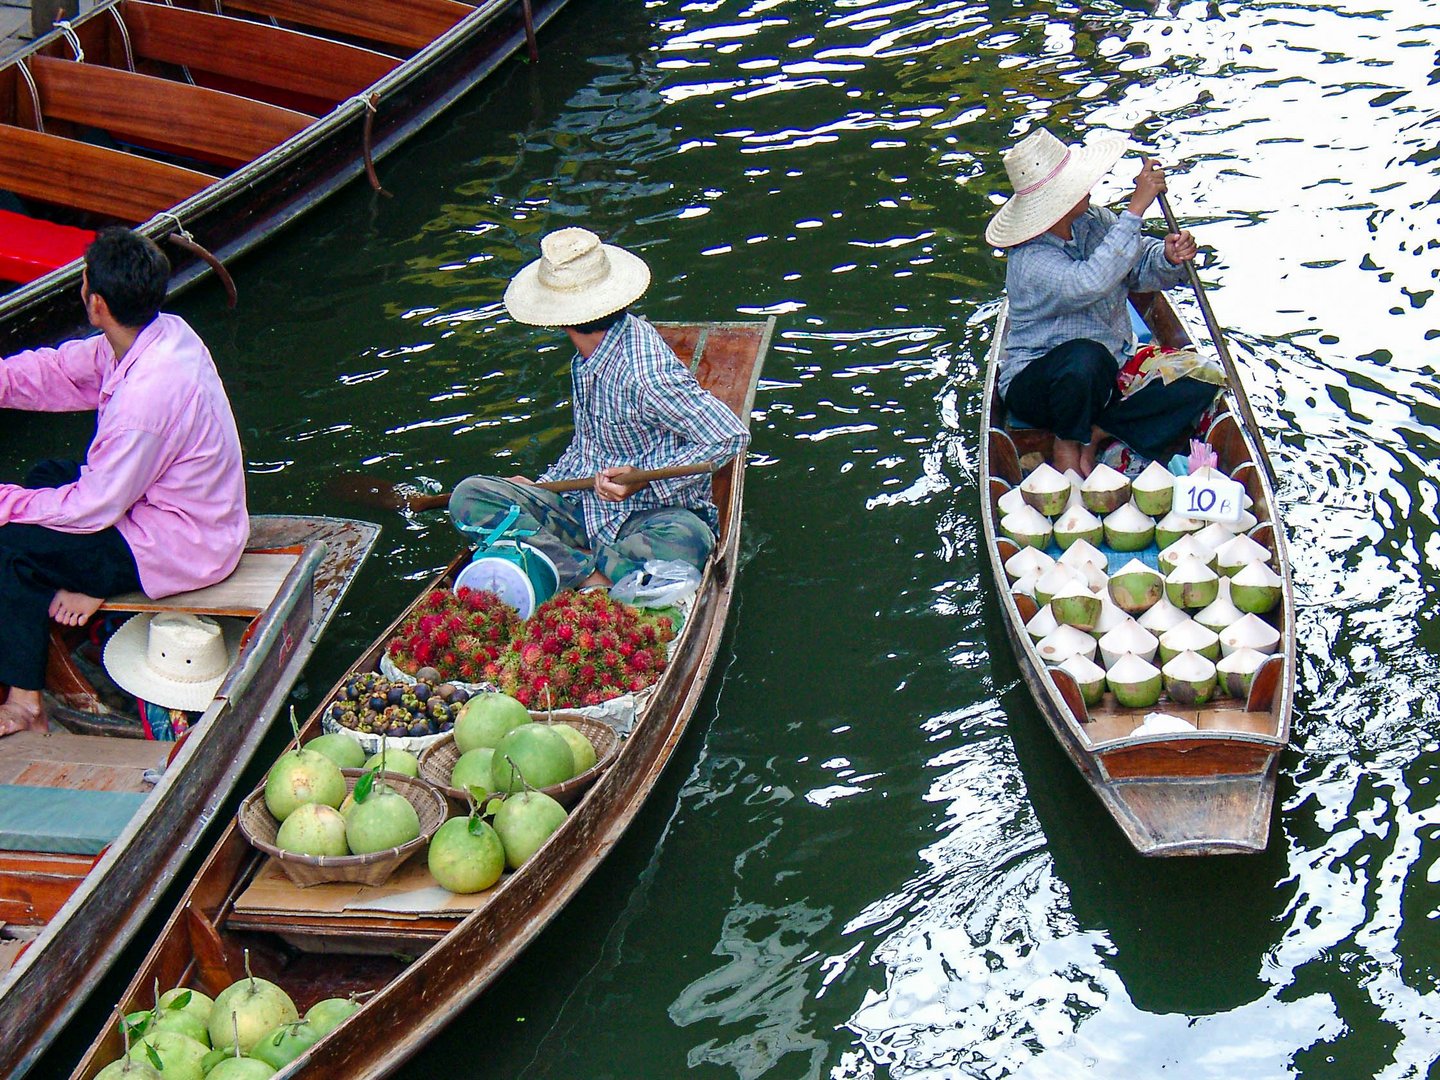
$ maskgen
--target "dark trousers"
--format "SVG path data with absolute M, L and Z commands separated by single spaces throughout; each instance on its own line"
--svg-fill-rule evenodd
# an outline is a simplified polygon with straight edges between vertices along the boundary
M 114 526 L 92 534 L 71 534 L 31 524 L 0 524 L 0 684 L 34 691 L 43 688 L 48 636 L 49 606 L 57 590 L 62 589 L 104 598 L 140 588 L 139 574 L 129 545 Z M 78 463 L 51 459 L 35 465 L 23 485 L 32 488 L 64 486 L 77 480 L 80 472 Z
M 1179 437 L 1188 433 L 1217 393 L 1217 387 L 1186 377 L 1169 384 L 1153 383 L 1124 399 L 1115 386 L 1119 363 L 1103 345 L 1083 338 L 1062 343 L 1025 367 L 1012 380 L 1005 399 L 1008 410 L 1025 423 L 1051 431 L 1060 439 L 1088 444 L 1094 426 L 1114 436 L 1148 459 L 1162 459 Z

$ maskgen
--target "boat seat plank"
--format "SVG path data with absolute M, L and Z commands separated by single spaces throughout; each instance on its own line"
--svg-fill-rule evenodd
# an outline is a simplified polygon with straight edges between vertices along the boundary
M 0 738 L 0 783 L 40 786 L 92 787 L 101 790 L 147 793 L 152 788 L 142 779 L 146 769 L 162 769 L 174 744 L 135 739 L 125 739 L 56 732 L 49 734 L 27 731 Z
M 122 12 L 137 56 L 243 81 L 337 102 L 348 99 L 385 76 L 400 63 L 396 59 L 371 50 L 257 22 L 140 0 L 127 0 Z
M 298 554 L 246 552 L 234 572 L 224 580 L 211 586 L 155 600 L 138 591 L 107 599 L 100 610 L 145 612 L 184 611 L 198 614 L 253 617 L 264 611 L 276 597 L 285 578 L 298 559 Z
M 80 257 L 95 235 L 93 231 L 51 222 L 6 210 L 0 210 L 0 280 L 20 284 L 28 283 Z
M 418 51 L 450 29 L 474 9 L 456 0 L 381 0 L 361 6 L 341 0 L 227 0 L 226 6 L 231 9 L 342 34 L 405 49 Z
M 0 186 L 21 196 L 89 211 L 133 224 L 143 222 L 211 185 L 214 176 L 112 149 L 31 130 L 0 124 Z
M 118 836 L 146 798 L 143 794 L 121 791 L 98 791 L 0 784 L 0 849 L 11 851 L 35 851 L 65 854 L 98 855 Z
M 752 355 L 764 331 L 763 326 L 717 326 L 709 329 L 700 344 L 701 353 L 694 367 L 695 377 L 708 391 L 738 413 L 744 409 L 749 393 L 751 372 L 735 360 L 738 356 Z
M 210 89 L 117 69 L 36 55 L 28 62 L 38 87 L 42 116 L 101 128 L 124 140 L 158 148 L 181 148 L 187 155 L 233 167 L 249 163 L 308 126 L 314 119 L 306 114 Z

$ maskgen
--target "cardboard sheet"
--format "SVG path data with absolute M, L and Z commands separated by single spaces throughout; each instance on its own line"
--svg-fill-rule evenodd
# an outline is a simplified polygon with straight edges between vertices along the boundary
M 489 902 L 494 890 L 468 895 L 453 894 L 440 887 L 428 871 L 423 850 L 408 860 L 381 886 L 368 886 L 350 883 L 327 883 L 301 888 L 290 881 L 276 860 L 268 858 L 253 880 L 236 901 L 235 910 L 241 915 L 304 915 L 374 917 L 390 920 L 398 918 L 461 918 Z

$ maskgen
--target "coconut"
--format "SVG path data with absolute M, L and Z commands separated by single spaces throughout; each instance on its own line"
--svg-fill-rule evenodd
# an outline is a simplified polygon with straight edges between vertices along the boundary
M 1167 548 L 1182 536 L 1199 531 L 1204 525 L 1203 521 L 1187 517 L 1171 511 L 1158 520 L 1155 527 L 1155 541 L 1162 550 Z
M 1048 604 L 1042 605 L 1038 611 L 1026 624 L 1026 630 L 1033 642 L 1038 642 L 1054 631 L 1059 625 L 1054 616 L 1053 612 Z
M 1110 466 L 1100 463 L 1092 471 L 1089 477 L 1085 479 L 1080 489 L 1083 505 L 1094 514 L 1110 514 L 1130 499 L 1131 484 L 1127 477 Z
M 1105 671 L 1091 660 L 1079 655 L 1074 655 L 1061 662 L 1058 667 L 1072 677 L 1078 685 L 1084 702 L 1090 706 L 1096 705 L 1102 700 L 1105 689 Z
M 1024 498 L 1023 494 L 1017 486 L 1008 490 L 998 497 L 996 504 L 1001 517 L 1011 514 L 1028 505 Z
M 1137 617 L 1137 623 L 1157 636 L 1189 618 L 1182 610 L 1171 603 L 1167 597 L 1162 594 L 1161 598 L 1149 609 Z
M 1017 580 L 1033 572 L 1042 573 L 1054 565 L 1055 559 L 1040 549 L 1033 547 L 1025 547 L 1005 561 L 1004 567 L 1008 577 L 1012 580 Z
M 1052 526 L 1047 518 L 1029 505 L 1002 518 L 999 525 L 1001 532 L 1022 547 L 1044 548 L 1049 544 L 1052 533 Z
M 1082 579 L 1092 593 L 1102 597 L 1108 597 L 1108 577 L 1104 568 L 1099 567 L 1087 563 L 1081 570 Z
M 1215 601 L 1197 613 L 1194 617 L 1195 621 L 1218 634 L 1241 617 L 1242 613 L 1235 607 L 1229 596 L 1229 579 L 1219 578 L 1220 592 Z
M 1041 575 L 1037 572 L 1032 572 L 1010 583 L 1010 589 L 1011 595 L 1025 595 L 1034 598 L 1036 585 Z M 1031 548 L 1027 548 L 1023 550 L 1037 550 Z
M 1138 559 L 1133 558 L 1110 577 L 1108 583 L 1108 591 L 1111 598 L 1122 611 L 1132 615 L 1148 611 L 1164 594 L 1164 580 L 1159 573 Z
M 1076 541 L 1067 547 L 1057 561 L 1077 571 L 1088 566 L 1104 570 L 1108 564 L 1107 556 L 1091 543 L 1083 539 Z
M 1078 505 L 1083 506 L 1083 501 L 1081 495 L 1081 490 L 1084 480 L 1075 469 L 1066 469 L 1062 474 L 1070 485 L 1070 490 L 1067 500 L 1065 510 Z
M 1166 595 L 1175 605 L 1188 610 L 1204 608 L 1215 601 L 1219 593 L 1218 575 L 1197 557 L 1183 557 L 1176 567 L 1166 578 Z
M 1072 656 L 1079 655 L 1093 661 L 1096 653 L 1096 640 L 1083 631 L 1071 626 L 1060 625 L 1035 646 L 1042 660 L 1048 664 L 1058 664 Z
M 1242 509 L 1239 517 L 1237 521 L 1230 526 L 1235 530 L 1237 534 L 1242 534 L 1249 533 L 1259 523 L 1254 514 L 1247 509 Z M 1249 502 L 1247 495 L 1246 500 L 1247 507 Z
M 1152 664 L 1135 654 L 1124 654 L 1107 668 L 1106 681 L 1120 706 L 1130 708 L 1146 708 L 1154 706 L 1158 702 L 1162 687 L 1162 672 Z
M 1280 601 L 1283 581 L 1266 563 L 1254 562 L 1242 568 L 1231 577 L 1231 600 L 1240 611 L 1263 614 L 1274 608 Z
M 1088 632 L 1092 630 L 1101 613 L 1101 600 L 1091 592 L 1083 581 L 1076 579 L 1066 584 L 1050 598 L 1050 606 L 1057 622 Z
M 1138 510 L 1152 517 L 1158 517 L 1170 513 L 1172 508 L 1174 476 L 1162 465 L 1157 461 L 1152 461 L 1131 484 L 1131 496 Z
M 1232 697 L 1242 700 L 1247 700 L 1256 673 L 1267 658 L 1266 654 L 1250 648 L 1239 648 L 1225 656 L 1216 665 L 1218 682 L 1221 689 Z
M 1253 614 L 1246 614 L 1220 632 L 1219 641 L 1222 653 L 1227 656 L 1240 649 L 1247 648 L 1265 654 L 1273 653 L 1279 645 L 1280 632 L 1264 620 Z
M 1214 696 L 1217 686 L 1217 676 L 1214 662 L 1196 652 L 1183 651 L 1162 666 L 1162 673 L 1165 691 L 1172 701 L 1187 707 L 1197 707 L 1205 704 Z
M 1218 522 L 1211 522 L 1196 533 L 1191 534 L 1196 543 L 1212 554 L 1218 552 L 1219 548 L 1234 539 L 1236 534 L 1232 528 Z
M 1021 482 L 1020 490 L 1025 501 L 1039 513 L 1052 517 L 1062 513 L 1070 493 L 1070 481 L 1047 463 L 1042 463 Z
M 1054 540 L 1061 548 L 1067 548 L 1082 538 L 1094 546 L 1102 542 L 1104 533 L 1101 521 L 1083 507 L 1074 507 L 1065 511 L 1054 523 Z
M 1130 616 L 1113 602 L 1107 592 L 1100 595 L 1101 605 L 1101 613 L 1091 631 L 1092 636 L 1098 639 L 1118 626 L 1128 621 L 1133 621 Z
M 1133 654 L 1151 663 L 1155 656 L 1158 643 L 1156 636 L 1143 628 L 1134 620 L 1127 618 L 1127 620 L 1101 638 L 1098 643 L 1102 660 L 1106 668 L 1112 667 L 1126 653 Z
M 1212 661 L 1218 659 L 1220 652 L 1218 634 L 1192 619 L 1188 619 L 1163 633 L 1159 639 L 1159 653 L 1162 663 L 1166 663 L 1182 652 L 1193 651 Z
M 1113 550 L 1123 552 L 1137 551 L 1147 548 L 1154 538 L 1155 524 L 1153 519 L 1142 512 L 1132 503 L 1127 502 L 1105 517 L 1103 524 L 1105 541 Z
M 1190 557 L 1198 558 L 1207 565 L 1211 565 L 1214 557 L 1213 552 L 1197 542 L 1191 534 L 1181 537 L 1160 552 L 1156 560 L 1163 575 L 1172 572 L 1183 558 Z
M 1216 550 L 1217 570 L 1228 578 L 1234 576 L 1240 569 L 1253 562 L 1269 562 L 1270 550 L 1247 536 L 1242 535 L 1234 537 Z
M 1075 570 L 1062 564 L 1057 563 L 1039 577 L 1036 583 L 1034 596 L 1037 602 L 1043 606 L 1050 603 L 1052 597 L 1068 584 L 1082 580 Z

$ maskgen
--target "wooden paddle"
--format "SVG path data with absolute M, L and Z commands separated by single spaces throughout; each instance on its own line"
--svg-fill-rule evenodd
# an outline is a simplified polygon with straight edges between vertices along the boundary
M 342 478 L 338 486 L 342 495 L 355 501 L 383 509 L 419 512 L 447 507 L 451 494 L 447 492 L 432 494 L 405 491 L 394 484 L 373 476 L 352 475 Z M 715 467 L 707 462 L 644 470 L 630 470 L 617 477 L 620 482 L 631 483 L 713 474 Z M 534 485 L 555 492 L 579 491 L 594 487 L 594 477 L 566 480 L 539 482 Z
M 1272 490 L 1276 487 L 1275 474 L 1262 438 L 1262 430 L 1254 416 L 1238 372 L 1227 346 L 1192 259 L 1184 264 L 1190 284 L 1194 292 L 1215 348 L 1233 391 L 1233 397 L 1244 424 L 1254 435 L 1255 449 Z M 1168 231 L 1173 235 L 1181 230 L 1165 193 L 1158 195 L 1158 202 L 1166 220 Z

